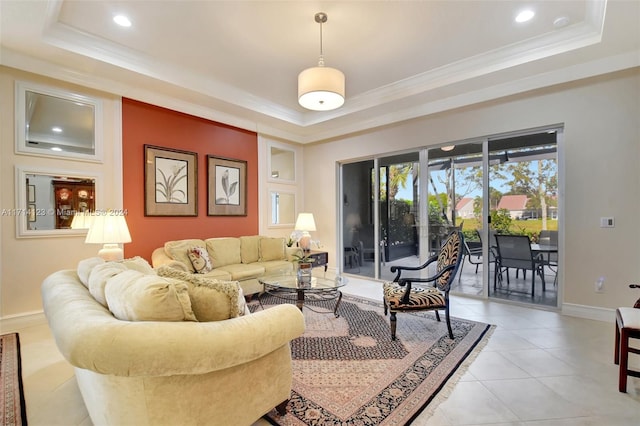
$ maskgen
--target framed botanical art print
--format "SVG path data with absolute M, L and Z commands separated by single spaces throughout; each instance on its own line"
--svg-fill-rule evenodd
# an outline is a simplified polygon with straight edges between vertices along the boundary
M 247 216 L 247 211 L 246 201 L 247 197 L 247 161 L 221 158 L 207 155 L 208 175 L 208 215 L 213 216 Z
M 145 216 L 197 216 L 197 153 L 154 146 L 145 145 Z

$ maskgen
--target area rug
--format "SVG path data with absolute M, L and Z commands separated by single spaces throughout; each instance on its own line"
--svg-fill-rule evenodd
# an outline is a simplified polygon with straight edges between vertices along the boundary
M 19 336 L 16 332 L 8 334 L 0 335 L 0 406 L 1 414 L 0 419 L 2 426 L 27 426 L 26 410 L 22 380 L 21 361 Z
M 265 418 L 273 425 L 405 425 L 411 423 L 433 400 L 467 357 L 485 343 L 493 327 L 487 324 L 455 318 L 451 319 L 455 340 L 449 340 L 445 322 L 437 322 L 433 312 L 398 313 L 397 341 L 391 341 L 388 317 L 384 318 L 382 303 L 345 295 L 338 309 L 339 318 L 333 316 L 334 301 L 318 301 L 304 306 L 306 330 L 303 336 L 292 341 L 293 373 L 292 395 L 287 408 L 287 415 L 281 416 L 273 409 Z M 266 294 L 261 300 L 265 309 L 281 302 Z M 259 309 L 257 303 L 252 303 L 251 310 Z

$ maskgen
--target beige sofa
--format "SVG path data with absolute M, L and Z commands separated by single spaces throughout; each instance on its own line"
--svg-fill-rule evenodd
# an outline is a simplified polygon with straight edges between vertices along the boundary
M 304 332 L 304 317 L 294 305 L 285 304 L 251 314 L 235 306 L 243 296 L 237 283 L 224 283 L 223 291 L 196 280 L 192 283 L 159 276 L 150 268 L 101 262 L 97 259 L 91 265 L 53 273 L 41 284 L 44 311 L 59 350 L 68 362 L 73 365 L 81 394 L 94 425 L 250 425 L 274 407 L 282 408 L 290 396 L 292 367 L 289 342 Z M 202 317 L 206 308 L 213 317 L 235 313 L 236 317 L 215 321 L 199 322 L 194 312 Z M 132 316 L 139 320 L 122 320 L 121 316 Z
M 211 261 L 213 269 L 202 276 L 224 280 L 238 280 L 246 296 L 261 292 L 263 288 L 258 281 L 259 277 L 283 271 L 293 271 L 293 256 L 301 252 L 299 248 L 286 247 L 284 238 L 257 236 L 211 238 L 203 240 L 199 239 L 189 239 L 170 241 L 166 242 L 163 247 L 156 248 L 152 254 L 152 264 L 154 268 L 166 265 L 179 270 L 195 273 L 195 269 L 187 254 L 190 249 L 197 247 L 205 249 Z

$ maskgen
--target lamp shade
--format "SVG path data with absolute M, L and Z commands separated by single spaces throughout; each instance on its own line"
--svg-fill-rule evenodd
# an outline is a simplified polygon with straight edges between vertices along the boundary
M 97 254 L 106 261 L 115 261 L 123 259 L 123 250 L 119 246 L 120 243 L 128 243 L 132 241 L 124 216 L 118 215 L 104 214 L 106 215 L 94 215 L 85 240 L 85 243 L 103 244 L 103 248 Z
M 109 244 L 128 243 L 132 241 L 126 222 L 125 217 L 120 215 L 112 215 L 107 214 L 103 215 L 98 215 L 94 216 L 86 238 L 84 243 Z
M 316 231 L 316 227 L 313 215 L 312 213 L 299 213 L 295 226 L 295 230 L 300 231 L 305 231 L 309 232 L 312 231 Z
M 91 225 L 93 218 L 93 214 L 89 211 L 85 211 L 81 212 L 75 212 L 73 219 L 71 223 L 71 229 L 89 229 Z
M 333 68 L 321 66 L 304 69 L 298 76 L 298 96 L 299 104 L 305 108 L 316 111 L 326 111 L 335 109 L 340 107 L 344 104 L 345 94 L 345 76 L 340 70 Z

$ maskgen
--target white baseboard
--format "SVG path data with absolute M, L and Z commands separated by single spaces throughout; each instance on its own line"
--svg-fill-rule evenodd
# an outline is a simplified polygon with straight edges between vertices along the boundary
M 615 309 L 598 307 L 583 305 L 564 303 L 562 306 L 562 314 L 564 315 L 577 317 L 600 321 L 612 323 L 615 322 Z
M 46 318 L 42 310 L 23 314 L 8 316 L 0 318 L 0 330 L 4 333 L 18 330 L 27 327 L 37 325 L 46 324 Z

